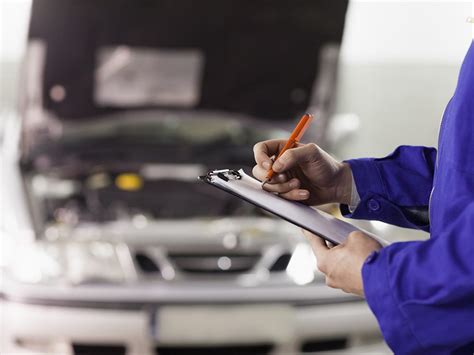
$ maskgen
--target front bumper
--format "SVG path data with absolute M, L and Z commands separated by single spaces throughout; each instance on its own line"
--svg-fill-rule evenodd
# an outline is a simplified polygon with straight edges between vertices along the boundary
M 79 354 L 81 347 L 96 346 L 103 354 L 105 349 L 115 349 L 115 355 L 146 355 L 159 354 L 159 350 L 193 347 L 251 346 L 265 346 L 274 354 L 296 353 L 308 347 L 307 344 L 337 344 L 339 350 L 362 345 L 379 338 L 378 324 L 365 303 L 359 299 L 319 285 L 300 287 L 267 287 L 231 288 L 212 286 L 197 287 L 191 284 L 157 287 L 151 284 L 123 286 L 83 286 L 59 288 L 43 286 L 31 286 L 9 283 L 3 288 L 2 299 L 2 353 L 55 353 L 63 355 Z

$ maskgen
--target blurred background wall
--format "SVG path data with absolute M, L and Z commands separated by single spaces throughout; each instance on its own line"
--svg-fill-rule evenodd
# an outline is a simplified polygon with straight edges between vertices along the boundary
M 390 153 L 395 147 L 401 144 L 436 146 L 438 129 L 445 106 L 454 92 L 458 73 L 464 56 L 471 43 L 471 25 L 465 21 L 471 12 L 472 1 L 421 1 L 353 0 L 350 5 L 342 50 L 338 112 L 356 114 L 360 120 L 357 132 L 342 146 L 337 147 L 337 154 L 343 158 L 363 156 L 383 156 Z
M 401 144 L 436 146 L 439 127 L 445 107 L 454 92 L 461 63 L 472 41 L 471 25 L 465 21 L 471 13 L 472 1 L 422 1 L 352 0 L 348 12 L 342 49 L 339 75 L 337 115 L 333 122 L 336 127 L 346 126 L 354 131 L 344 139 L 338 140 L 333 153 L 342 159 L 366 156 L 381 157 L 387 155 Z M 380 222 L 371 222 L 379 233 L 398 239 L 427 238 L 427 233 L 390 226 Z
M 28 0 L 1 0 L 0 3 L 0 109 L 2 114 L 14 108 L 16 103 L 15 100 L 17 89 L 17 84 L 21 59 L 25 46 L 29 14 L 31 2 Z

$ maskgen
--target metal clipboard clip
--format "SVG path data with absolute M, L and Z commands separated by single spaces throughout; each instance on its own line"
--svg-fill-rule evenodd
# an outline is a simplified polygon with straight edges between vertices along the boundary
M 215 170 L 209 171 L 206 175 L 200 176 L 199 175 L 199 180 L 204 181 L 211 182 L 214 177 L 218 177 L 227 182 L 231 180 L 238 180 L 242 179 L 242 177 L 240 173 L 236 170 L 230 169 L 222 169 L 220 170 Z

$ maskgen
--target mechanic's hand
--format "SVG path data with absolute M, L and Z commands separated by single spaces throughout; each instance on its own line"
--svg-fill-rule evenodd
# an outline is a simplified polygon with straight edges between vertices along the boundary
M 263 186 L 265 190 L 278 193 L 283 197 L 290 200 L 298 200 L 310 205 L 318 205 L 333 202 L 350 204 L 352 184 L 352 173 L 349 165 L 336 160 L 315 144 L 302 144 L 298 143 L 296 147 L 288 150 L 273 163 L 271 157 L 276 156 L 285 144 L 286 140 L 270 140 L 257 143 L 254 147 L 254 154 L 257 165 L 253 169 L 253 175 L 261 181 L 265 180 L 268 170 L 272 167 L 275 173 L 270 181 Z
M 362 268 L 365 261 L 372 252 L 380 250 L 382 247 L 379 243 L 364 233 L 357 231 L 349 234 L 347 241 L 332 248 L 328 247 L 323 239 L 307 231 L 303 230 L 304 235 L 308 240 L 312 248 L 317 260 L 317 266 L 320 271 L 326 275 L 326 284 L 330 287 L 340 289 L 346 292 L 364 297 L 364 293 L 362 277 Z

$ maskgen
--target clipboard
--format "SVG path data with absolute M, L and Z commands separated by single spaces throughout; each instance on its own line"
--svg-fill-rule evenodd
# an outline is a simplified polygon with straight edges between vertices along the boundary
M 386 240 L 339 219 L 325 212 L 296 201 L 291 201 L 280 197 L 276 194 L 263 190 L 259 181 L 246 174 L 243 170 L 222 169 L 209 171 L 206 175 L 198 177 L 201 180 L 228 193 L 232 194 L 258 207 L 316 235 L 336 245 L 344 242 L 349 234 L 354 231 L 362 231 L 376 240 L 384 246 L 389 244 Z

